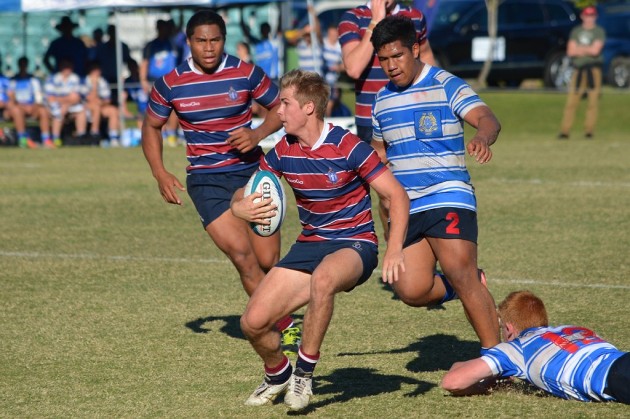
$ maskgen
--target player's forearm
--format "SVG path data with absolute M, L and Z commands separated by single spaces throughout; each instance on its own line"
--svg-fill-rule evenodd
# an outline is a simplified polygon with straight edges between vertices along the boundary
M 352 79 L 358 79 L 366 68 L 372 61 L 374 53 L 374 50 L 370 40 L 372 34 L 368 32 L 361 40 L 360 42 L 354 44 L 349 48 L 344 48 L 342 57 L 346 72 Z
M 489 108 L 486 108 L 485 110 L 479 117 L 476 124 L 477 132 L 475 136 L 485 141 L 489 146 L 493 145 L 496 141 L 501 130 L 501 126 L 498 120 L 495 115 L 491 112 Z
M 260 141 L 273 133 L 277 131 L 282 127 L 282 123 L 277 113 L 277 111 L 280 105 L 277 105 L 268 111 L 262 124 L 253 130 L 259 138 L 259 142 Z
M 143 152 L 146 159 L 155 178 L 166 170 L 163 163 L 163 159 L 162 155 L 163 151 L 163 142 L 161 132 L 162 131 L 150 126 L 145 119 L 142 128 L 142 139 L 141 143 Z
M 389 215 L 390 219 L 389 234 L 387 242 L 388 249 L 389 248 L 402 250 L 407 231 L 409 214 L 409 200 L 406 191 L 401 187 L 395 189 L 394 193 L 389 198 Z

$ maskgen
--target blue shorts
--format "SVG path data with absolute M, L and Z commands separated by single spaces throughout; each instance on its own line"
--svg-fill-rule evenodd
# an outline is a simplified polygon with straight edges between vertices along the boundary
M 613 362 L 609 371 L 605 388 L 604 393 L 614 398 L 618 402 L 626 404 L 630 404 L 630 353 L 626 353 Z
M 309 242 L 297 242 L 291 247 L 289 251 L 276 265 L 278 267 L 312 273 L 326 256 L 335 252 L 341 249 L 348 248 L 355 250 L 361 258 L 363 266 L 363 273 L 355 285 L 349 289 L 344 291 L 349 292 L 355 287 L 367 281 L 378 264 L 378 248 L 373 243 L 349 240 L 335 240 L 331 241 Z
M 254 167 L 250 169 L 237 172 L 219 173 L 214 174 L 202 173 L 198 174 L 194 173 L 188 175 L 186 181 L 188 193 L 192 200 L 196 208 L 202 222 L 204 229 L 213 221 L 223 214 L 225 211 L 229 210 L 232 197 L 236 190 L 245 186 L 251 176 L 258 168 Z
M 426 237 L 450 239 L 460 239 L 477 243 L 478 234 L 477 215 L 475 211 L 460 208 L 450 207 L 443 207 L 412 214 L 410 214 L 409 219 L 407 235 L 403 247 L 405 248 L 420 241 Z

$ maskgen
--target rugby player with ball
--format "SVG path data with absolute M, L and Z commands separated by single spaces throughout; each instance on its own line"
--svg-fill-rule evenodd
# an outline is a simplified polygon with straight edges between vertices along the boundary
M 335 294 L 343 291 L 348 292 L 368 279 L 378 263 L 377 238 L 371 209 L 370 186 L 390 203 L 390 234 L 383 260 L 383 275 L 389 281 L 395 281 L 404 269 L 402 247 L 407 227 L 409 204 L 406 192 L 380 160 L 374 149 L 349 131 L 325 122 L 323 118 L 330 91 L 324 79 L 318 74 L 297 69 L 288 73 L 281 79 L 280 106 L 277 112 L 287 133 L 276 146 L 264 156 L 260 168 L 286 180 L 295 195 L 302 231 L 286 256 L 270 270 L 251 297 L 241 320 L 242 330 L 264 363 L 264 381 L 246 400 L 246 405 L 257 406 L 268 404 L 279 395 L 285 393 L 284 401 L 292 411 L 302 410 L 308 406 L 312 393 L 313 372 L 320 357 L 320 348 L 333 314 Z M 278 212 L 284 212 L 282 201 L 272 194 L 262 200 L 264 193 L 256 192 L 245 197 L 242 189 L 235 193 L 231 207 L 234 215 L 260 225 L 269 225 Z M 304 317 L 302 339 L 295 368 L 282 352 L 274 323 L 303 306 L 307 306 Z

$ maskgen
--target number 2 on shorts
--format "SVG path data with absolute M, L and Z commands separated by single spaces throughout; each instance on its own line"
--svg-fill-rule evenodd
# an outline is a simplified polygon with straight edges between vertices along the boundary
M 461 230 L 457 227 L 459 223 L 459 217 L 457 213 L 455 212 L 448 212 L 445 218 L 447 221 L 451 221 L 449 225 L 446 228 L 446 233 L 448 234 L 459 235 Z

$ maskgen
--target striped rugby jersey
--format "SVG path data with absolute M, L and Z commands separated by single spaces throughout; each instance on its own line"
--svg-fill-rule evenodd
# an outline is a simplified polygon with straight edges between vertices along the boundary
M 388 81 L 388 77 L 382 69 L 375 51 L 372 61 L 355 82 L 355 95 L 356 99 L 355 110 L 356 124 L 360 126 L 371 126 L 370 118 L 372 105 L 376 94 Z M 338 25 L 339 39 L 341 46 L 353 41 L 359 41 L 363 38 L 372 18 L 372 12 L 367 4 L 347 11 L 342 16 Z M 405 6 L 397 5 L 392 13 L 408 17 L 412 19 L 415 25 L 420 45 L 427 42 L 427 28 L 425 18 L 421 11 Z
M 43 89 L 40 80 L 34 76 L 29 74 L 25 76 L 15 75 L 10 81 L 8 89 L 14 96 L 17 103 L 26 105 L 41 104 L 43 103 Z
M 484 104 L 477 95 L 464 81 L 445 71 L 425 64 L 419 78 L 407 88 L 401 89 L 390 82 L 377 94 L 372 113 L 374 141 L 386 141 L 387 155 L 392 172 L 408 193 L 410 200 L 410 214 L 442 207 L 455 207 L 476 211 L 476 201 L 472 184 L 465 163 L 465 149 L 463 119 L 470 110 Z
M 524 331 L 513 341 L 502 343 L 490 349 L 481 357 L 488 365 L 494 374 L 505 377 L 512 376 L 528 381 L 537 387 L 564 399 L 574 399 L 584 401 L 605 401 L 613 399 L 604 393 L 610 368 L 613 362 L 626 354 L 602 339 L 589 329 L 566 325 L 564 326 L 531 328 Z
M 325 124 L 322 134 L 316 144 L 311 148 L 300 145 L 295 137 L 287 135 L 271 150 L 265 156 L 259 168 L 271 171 L 278 176 L 283 175 L 293 190 L 298 208 L 298 213 L 303 229 L 296 241 L 301 242 L 311 242 L 331 240 L 344 240 L 363 241 L 377 244 L 372 215 L 369 182 L 378 177 L 386 169 L 372 148 L 348 131 L 332 124 Z
M 279 103 L 279 91 L 260 67 L 242 61 L 236 57 L 225 54 L 219 67 L 214 74 L 203 74 L 194 67 L 190 58 L 163 77 L 157 80 L 152 89 L 147 110 L 153 116 L 163 120 L 167 120 L 172 110 L 176 112 L 187 142 L 187 157 L 189 162 L 188 173 L 220 173 L 238 171 L 257 166 L 263 153 L 259 146 L 246 153 L 240 153 L 226 142 L 229 132 L 241 127 L 250 127 L 252 118 L 251 101 L 255 100 L 269 110 Z

